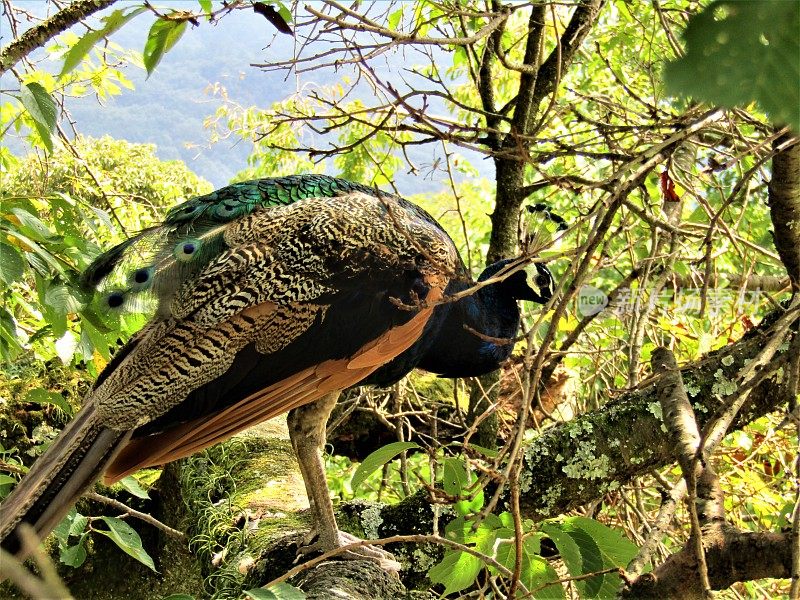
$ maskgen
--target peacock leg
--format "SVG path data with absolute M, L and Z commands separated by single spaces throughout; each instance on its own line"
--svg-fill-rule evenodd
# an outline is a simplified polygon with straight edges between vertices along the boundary
M 339 397 L 339 391 L 327 395 L 314 402 L 289 411 L 287 421 L 291 442 L 297 457 L 309 500 L 314 525 L 298 551 L 298 555 L 317 551 L 326 552 L 361 540 L 338 529 L 326 477 L 322 453 L 326 439 L 326 422 Z M 399 571 L 400 566 L 391 554 L 377 547 L 371 546 L 363 546 L 337 554 L 337 558 L 372 560 L 388 571 Z

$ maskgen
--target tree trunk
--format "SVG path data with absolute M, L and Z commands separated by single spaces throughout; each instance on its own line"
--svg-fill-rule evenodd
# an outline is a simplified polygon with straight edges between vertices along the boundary
M 772 162 L 772 179 L 769 185 L 769 199 L 770 213 L 774 229 L 775 246 L 782 261 L 786 267 L 795 292 L 800 291 L 800 142 L 795 138 L 793 142 L 790 134 L 786 134 L 774 141 L 774 147 L 779 148 L 788 144 L 794 144 L 776 154 Z

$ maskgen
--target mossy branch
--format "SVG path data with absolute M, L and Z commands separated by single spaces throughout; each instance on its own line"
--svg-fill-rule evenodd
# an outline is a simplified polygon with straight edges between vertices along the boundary
M 65 31 L 85 18 L 113 4 L 117 0 L 77 0 L 68 5 L 48 19 L 24 32 L 19 38 L 12 41 L 0 50 L 0 74 L 5 72 L 36 49 L 43 46 L 54 37 Z
M 521 506 L 530 516 L 545 518 L 554 516 L 598 498 L 642 475 L 676 461 L 675 446 L 664 428 L 655 380 L 651 379 L 639 388 L 622 394 L 601 408 L 545 431 L 527 447 L 523 472 Z M 774 324 L 788 314 L 792 328 L 797 329 L 797 312 L 773 314 L 739 341 L 709 355 L 702 360 L 684 367 L 680 373 L 701 429 L 726 409 L 725 398 L 731 395 L 738 396 L 737 377 L 752 370 L 753 362 L 772 338 Z M 778 408 L 786 397 L 776 392 L 781 384 L 779 369 L 788 359 L 788 353 L 783 348 L 766 364 L 758 368 L 754 379 L 748 377 L 749 394 L 733 420 L 733 427 L 737 428 Z

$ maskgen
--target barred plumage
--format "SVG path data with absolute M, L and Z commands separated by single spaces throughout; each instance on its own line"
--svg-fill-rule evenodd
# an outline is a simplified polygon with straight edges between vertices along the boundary
M 533 288 L 523 270 L 456 303 L 438 303 L 446 294 L 464 290 L 472 284 L 451 239 L 428 213 L 399 197 L 326 176 L 308 175 L 244 182 L 189 201 L 171 210 L 162 225 L 149 229 L 100 256 L 84 276 L 85 285 L 96 287 L 109 309 L 138 303 L 155 307 L 154 317 L 114 358 L 97 381 L 78 416 L 3 505 L 0 533 L 7 547 L 15 547 L 14 529 L 21 520 L 31 523 L 44 536 L 74 500 L 104 470 L 106 481 L 114 481 L 141 467 L 161 464 L 204 448 L 262 420 L 290 411 L 290 429 L 315 513 L 320 548 L 329 549 L 341 543 L 319 461 L 325 421 L 339 390 L 363 383 L 388 384 L 417 366 L 450 376 L 475 375 L 494 369 L 511 352 L 512 343 L 490 344 L 469 331 L 473 329 L 493 338 L 513 338 L 519 325 L 518 298 L 545 302 L 552 292 L 548 270 L 536 264 Z M 492 264 L 482 277 L 508 270 L 511 261 Z

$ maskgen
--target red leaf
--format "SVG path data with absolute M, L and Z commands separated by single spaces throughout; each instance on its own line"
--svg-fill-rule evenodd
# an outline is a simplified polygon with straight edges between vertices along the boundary
M 680 198 L 675 191 L 675 186 L 674 182 L 666 170 L 660 174 L 660 188 L 665 201 L 670 202 L 679 202 Z

